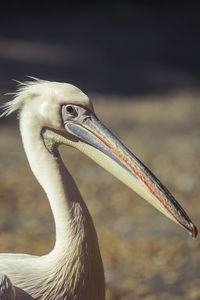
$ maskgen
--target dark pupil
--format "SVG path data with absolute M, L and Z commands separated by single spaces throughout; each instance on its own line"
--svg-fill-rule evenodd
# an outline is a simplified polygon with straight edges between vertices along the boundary
M 67 106 L 66 108 L 67 112 L 72 113 L 74 112 L 74 110 L 72 106 Z

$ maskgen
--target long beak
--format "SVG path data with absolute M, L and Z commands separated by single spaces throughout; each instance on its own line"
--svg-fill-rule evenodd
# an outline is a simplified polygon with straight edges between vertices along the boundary
M 89 116 L 84 118 L 81 122 L 75 122 L 71 121 L 66 123 L 65 127 L 69 132 L 78 137 L 85 142 L 73 143 L 73 146 L 80 150 L 89 156 L 95 161 L 127 185 L 133 190 L 168 217 L 186 229 L 193 237 L 197 237 L 197 229 L 181 206 L 164 186 L 139 159 L 136 158 L 92 113 Z

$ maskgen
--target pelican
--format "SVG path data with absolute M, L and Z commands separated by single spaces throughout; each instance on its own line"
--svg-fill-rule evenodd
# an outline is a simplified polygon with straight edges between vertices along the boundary
M 35 256 L 24 254 L 0 254 L 0 271 L 12 282 L 16 292 L 16 299 L 63 300 L 105 300 L 105 283 L 103 266 L 99 248 L 97 236 L 91 216 L 72 177 L 66 168 L 59 153 L 58 148 L 61 144 L 73 147 L 85 154 L 120 180 L 146 200 L 166 216 L 187 230 L 195 238 L 197 234 L 197 229 L 185 212 L 176 200 L 154 175 L 101 123 L 95 114 L 91 100 L 79 89 L 71 84 L 45 81 L 45 80 L 34 79 L 20 84 L 13 99 L 4 105 L 4 110 L 1 116 L 6 116 L 18 110 L 21 135 L 26 155 L 33 173 L 44 190 L 48 198 L 54 218 L 56 237 L 54 248 L 49 254 L 41 256 Z

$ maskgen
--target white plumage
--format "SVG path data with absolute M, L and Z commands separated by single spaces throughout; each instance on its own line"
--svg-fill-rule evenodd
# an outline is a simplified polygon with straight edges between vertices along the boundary
M 58 151 L 58 145 L 63 144 L 75 147 L 90 157 L 134 190 L 172 220 L 185 228 L 195 236 L 198 232 L 186 214 L 173 197 L 145 166 L 118 141 L 100 122 L 95 116 L 92 104 L 88 97 L 77 88 L 69 84 L 36 80 L 31 82 L 21 84 L 13 100 L 5 104 L 3 115 L 8 115 L 14 111 L 19 109 L 20 129 L 24 148 L 32 171 L 46 193 L 49 200 L 54 218 L 56 231 L 56 240 L 54 248 L 49 254 L 42 256 L 34 256 L 22 254 L 0 254 L 0 271 L 10 278 L 16 289 L 16 299 L 61 300 L 105 300 L 105 288 L 103 267 L 96 232 L 90 214 L 73 179 L 64 165 Z

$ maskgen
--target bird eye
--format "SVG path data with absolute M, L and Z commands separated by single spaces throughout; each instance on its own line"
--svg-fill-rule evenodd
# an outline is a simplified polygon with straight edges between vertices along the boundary
M 73 114 L 75 112 L 74 108 L 70 105 L 66 106 L 66 111 L 69 113 Z

